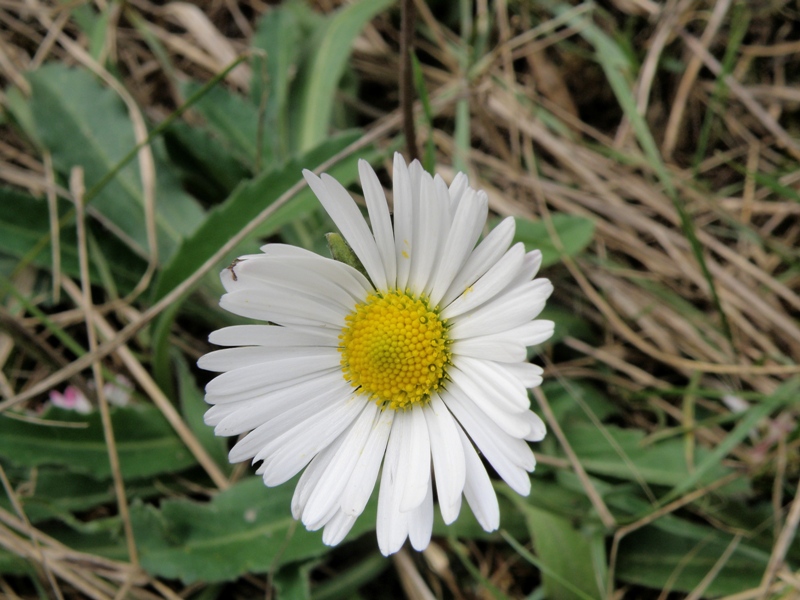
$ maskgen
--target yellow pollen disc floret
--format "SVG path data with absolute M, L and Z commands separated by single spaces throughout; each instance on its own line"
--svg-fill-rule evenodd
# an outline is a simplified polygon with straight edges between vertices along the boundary
M 340 337 L 341 364 L 345 379 L 361 393 L 366 394 L 380 405 L 397 410 L 411 407 L 415 403 L 427 402 L 431 393 L 440 388 L 450 357 L 446 322 L 428 306 L 425 298 L 416 298 L 398 290 L 371 294 L 348 315 Z

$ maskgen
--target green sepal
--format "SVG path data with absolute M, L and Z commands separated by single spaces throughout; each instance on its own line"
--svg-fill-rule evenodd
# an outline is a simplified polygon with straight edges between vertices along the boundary
M 335 260 L 346 264 L 356 269 L 366 277 L 372 283 L 362 263 L 349 244 L 341 234 L 337 233 L 327 233 L 325 236 L 331 256 Z

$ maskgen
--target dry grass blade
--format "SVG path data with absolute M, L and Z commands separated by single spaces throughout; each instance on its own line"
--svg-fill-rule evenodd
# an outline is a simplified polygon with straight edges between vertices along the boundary
M 609 510 L 602 498 L 592 483 L 578 457 L 572 449 L 552 411 L 546 396 L 540 388 L 534 388 L 534 395 L 540 406 L 550 428 L 556 436 L 567 456 L 571 465 L 579 479 L 605 527 L 611 530 L 616 526 L 616 520 Z
M 97 393 L 104 434 L 119 512 L 122 521 L 126 539 L 129 559 L 133 565 L 138 565 L 138 554 L 128 508 L 127 498 L 117 450 L 115 436 L 110 414 L 109 404 L 104 389 L 104 380 L 100 363 L 97 361 L 92 364 L 92 371 Z M 75 202 L 81 288 L 80 297 L 73 296 L 73 300 L 79 303 L 85 315 L 89 352 L 95 352 L 97 345 L 97 335 L 93 321 L 94 309 L 91 297 L 91 282 L 89 272 L 88 249 L 85 220 L 83 171 L 81 167 L 75 167 L 72 171 L 70 179 L 70 188 Z

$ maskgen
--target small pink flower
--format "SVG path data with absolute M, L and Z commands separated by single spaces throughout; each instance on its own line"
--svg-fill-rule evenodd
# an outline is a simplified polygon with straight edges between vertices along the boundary
M 92 412 L 93 408 L 87 397 L 75 386 L 69 384 L 63 393 L 56 390 L 50 391 L 49 398 L 52 405 L 67 410 L 72 410 L 82 414 L 87 414 Z

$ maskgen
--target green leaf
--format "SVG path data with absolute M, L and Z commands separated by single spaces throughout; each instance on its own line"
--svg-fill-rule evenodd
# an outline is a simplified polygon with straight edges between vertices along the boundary
M 571 423 L 585 424 L 591 422 L 585 411 L 590 411 L 599 421 L 603 421 L 619 413 L 619 408 L 602 392 L 595 387 L 579 380 L 564 379 L 557 381 L 548 381 L 542 387 L 542 391 L 546 394 L 556 419 L 563 427 Z
M 329 233 L 325 235 L 330 254 L 333 259 L 348 265 L 357 270 L 369 279 L 367 272 L 360 260 L 344 237 L 338 233 Z
M 306 19 L 311 14 L 302 4 L 286 2 L 263 14 L 252 40 L 252 47 L 264 53 L 253 52 L 251 98 L 255 106 L 264 107 L 263 124 L 264 138 L 262 146 L 266 152 L 282 161 L 286 158 L 290 145 L 290 121 L 287 107 L 291 88 L 301 62 L 303 45 L 302 40 L 304 35 L 308 35 Z
M 173 258 L 163 269 L 156 285 L 153 302 L 160 299 L 194 272 L 233 236 L 300 179 L 303 168 L 312 168 L 322 163 L 346 147 L 360 136 L 361 132 L 348 132 L 328 140 L 313 150 L 282 166 L 265 172 L 253 180 L 240 185 L 225 202 L 211 211 L 202 226 L 183 243 Z M 282 207 L 263 224 L 257 234 L 266 236 L 282 225 L 305 214 L 317 206 L 310 189 L 304 189 L 288 204 Z M 357 178 L 356 157 L 350 157 L 328 171 L 346 186 Z
M 164 131 L 164 141 L 167 152 L 178 170 L 184 186 L 198 199 L 211 205 L 217 204 L 231 193 L 240 182 L 251 177 L 253 173 L 234 157 L 204 126 L 190 126 L 183 122 L 175 122 Z
M 595 569 L 592 545 L 602 545 L 604 541 L 602 531 L 598 529 L 594 531 L 582 531 L 570 520 L 548 511 L 540 509 L 528 503 L 524 499 L 508 492 L 518 508 L 524 515 L 537 556 L 547 597 L 557 600 L 565 600 L 593 598 L 599 599 L 604 596 L 604 583 L 607 577 L 605 560 L 597 566 L 602 570 L 598 573 Z
M 315 47 L 313 57 L 304 77 L 300 103 L 298 146 L 300 150 L 309 150 L 327 138 L 336 97 L 335 93 L 348 61 L 354 41 L 367 23 L 380 12 L 393 4 L 395 0 L 362 0 L 347 5 L 333 13 L 322 28 L 318 45 Z
M 583 217 L 555 212 L 552 216 L 552 222 L 560 240 L 565 254 L 571 257 L 577 255 L 591 242 L 594 232 L 594 221 Z M 543 259 L 542 266 L 547 266 L 559 262 L 561 254 L 550 236 L 546 225 L 540 221 L 536 222 L 517 217 L 514 241 L 525 243 L 526 251 L 541 250 Z
M 38 199 L 16 190 L 0 187 L 0 252 L 48 270 L 52 268 L 52 251 L 49 241 L 50 229 L 48 208 L 45 199 Z M 104 232 L 97 231 L 97 242 L 115 277 L 117 285 L 124 290 L 128 290 L 139 280 L 147 265 L 116 239 Z M 61 230 L 59 243 L 62 272 L 77 279 L 80 275 L 75 227 L 68 227 Z M 100 283 L 101 278 L 95 263 L 90 255 L 90 276 L 93 282 Z M 67 201 L 58 201 L 59 215 L 63 216 L 69 209 Z
M 650 526 L 629 534 L 621 543 L 615 575 L 623 581 L 656 589 L 689 592 L 695 589 L 714 566 L 726 550 L 733 537 L 706 527 L 703 536 L 687 532 L 681 535 Z M 704 597 L 727 595 L 758 587 L 769 560 L 769 554 L 740 543 L 704 593 Z
M 285 566 L 277 573 L 273 579 L 273 583 L 277 592 L 277 598 L 280 600 L 310 600 L 310 586 L 309 575 L 315 566 L 316 560 L 302 563 L 293 563 Z
M 627 480 L 670 486 L 677 485 L 687 480 L 692 474 L 692 470 L 687 464 L 682 440 L 674 438 L 657 442 L 649 445 L 645 443 L 645 432 L 634 429 L 625 429 L 612 425 L 604 425 L 604 432 L 591 423 L 574 423 L 564 427 L 564 432 L 586 471 Z M 731 471 L 718 464 L 708 470 L 700 480 L 701 484 L 710 482 L 727 474 Z M 710 453 L 704 448 L 698 448 L 696 454 L 698 461 L 702 462 Z
M 292 562 L 322 556 L 330 550 L 321 543 L 321 532 L 309 532 L 290 516 L 290 505 L 296 480 L 274 488 L 266 488 L 260 478 L 254 477 L 242 481 L 220 493 L 209 502 L 201 503 L 182 499 L 162 501 L 160 509 L 139 503 L 131 506 L 131 515 L 142 565 L 152 575 L 181 580 L 186 584 L 200 580 L 210 582 L 232 580 L 245 573 L 262 573 Z M 374 499 L 357 521 L 347 539 L 351 539 L 375 528 L 376 509 Z
M 58 425 L 48 425 L 16 419 L 3 415 L 0 419 L 0 455 L 14 465 L 33 467 L 45 465 L 59 465 L 72 472 L 86 474 L 98 479 L 110 477 L 109 459 L 99 412 L 85 415 L 52 407 L 41 415 L 41 419 L 62 423 Z M 195 464 L 195 460 L 160 412 L 152 406 L 142 405 L 127 407 L 112 407 L 111 415 L 123 478 L 133 479 L 180 471 Z
M 236 157 L 251 170 L 257 171 L 256 159 L 260 156 L 257 139 L 258 125 L 258 108 L 247 99 L 224 87 L 216 86 L 208 91 L 204 96 L 195 103 L 194 107 L 206 120 L 211 130 Z M 203 87 L 199 84 L 192 81 L 183 86 L 184 96 L 191 96 Z
M 214 433 L 213 428 L 206 425 L 203 418 L 204 414 L 209 407 L 204 400 L 204 394 L 198 387 L 183 355 L 178 352 L 173 352 L 173 358 L 178 384 L 181 412 L 187 424 L 206 451 L 225 472 L 230 471 L 230 464 L 227 458 L 227 442 L 225 438 L 217 437 Z
M 40 467 L 30 481 L 24 480 L 18 484 L 33 492 L 17 495 L 30 522 L 35 523 L 51 519 L 57 519 L 72 525 L 76 520 L 73 514 L 116 501 L 112 481 L 99 479 L 67 471 L 61 468 Z M 126 481 L 126 495 L 130 498 L 144 498 L 163 493 L 163 484 L 156 488 L 152 479 Z M 7 510 L 14 510 L 5 496 L 0 496 L 0 506 Z
M 87 70 L 66 67 L 60 64 L 50 64 L 28 74 L 32 90 L 31 107 L 38 137 L 52 155 L 55 168 L 66 181 L 73 166 L 82 166 L 87 193 L 136 146 L 132 125 L 122 101 L 111 91 L 101 86 Z M 159 254 L 162 259 L 169 258 L 181 240 L 199 225 L 203 214 L 197 202 L 185 193 L 163 158 L 163 145 L 157 140 L 152 145 L 156 170 L 156 220 Z M 92 208 L 100 212 L 105 220 L 125 237 L 130 246 L 145 256 L 147 252 L 144 199 L 138 163 L 134 159 L 118 173 L 91 201 Z

